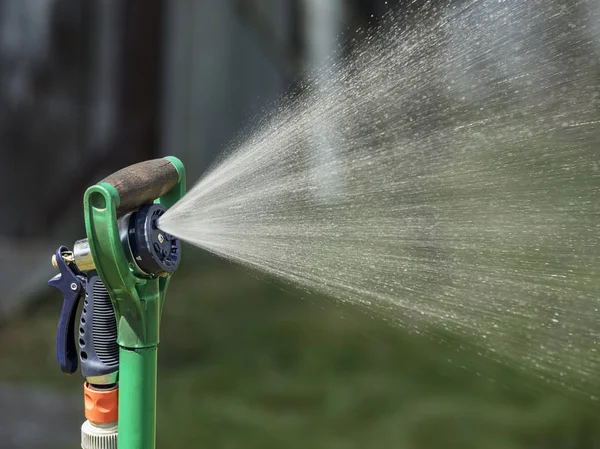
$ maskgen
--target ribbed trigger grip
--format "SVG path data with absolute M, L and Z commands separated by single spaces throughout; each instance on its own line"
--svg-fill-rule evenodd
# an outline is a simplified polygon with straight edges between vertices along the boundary
M 67 264 L 61 255 L 67 251 L 67 247 L 61 246 L 56 252 L 55 256 L 57 265 L 60 273 L 48 281 L 48 285 L 61 291 L 63 298 L 63 302 L 58 325 L 56 339 L 56 355 L 61 371 L 67 374 L 73 374 L 77 369 L 77 353 L 74 332 L 77 306 L 82 295 L 85 282 L 85 278 L 80 273 L 76 267 Z

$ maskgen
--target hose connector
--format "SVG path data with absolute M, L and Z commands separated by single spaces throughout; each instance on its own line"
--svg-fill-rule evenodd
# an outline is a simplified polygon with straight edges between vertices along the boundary
M 81 445 L 82 449 L 117 449 L 118 425 L 118 387 L 108 388 L 100 388 L 93 386 L 86 382 L 84 388 L 85 416 L 87 420 L 83 424 L 81 430 Z
M 82 449 L 117 449 L 118 428 L 117 423 L 105 424 L 96 424 L 86 420 L 83 424 L 81 430 L 81 445 Z

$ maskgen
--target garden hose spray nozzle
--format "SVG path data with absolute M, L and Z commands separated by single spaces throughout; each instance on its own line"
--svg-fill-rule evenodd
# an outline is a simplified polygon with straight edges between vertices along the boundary
M 61 272 L 50 280 L 49 285 L 62 291 L 63 301 L 56 338 L 56 356 L 62 372 L 72 375 L 80 365 L 84 381 L 85 420 L 82 429 L 82 449 L 113 449 L 151 449 L 155 447 L 156 391 L 156 353 L 159 340 L 159 324 L 166 291 L 171 276 L 180 263 L 181 245 L 178 239 L 160 230 L 157 225 L 159 217 L 185 194 L 185 171 L 182 163 L 174 156 L 136 164 L 120 170 L 87 189 L 84 196 L 84 215 L 87 238 L 75 242 L 73 250 L 60 246 L 52 257 L 52 264 Z M 76 318 L 78 307 L 82 313 Z

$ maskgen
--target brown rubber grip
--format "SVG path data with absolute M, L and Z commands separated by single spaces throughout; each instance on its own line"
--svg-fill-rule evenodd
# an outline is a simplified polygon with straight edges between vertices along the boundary
M 153 159 L 128 166 L 110 175 L 101 181 L 108 183 L 115 187 L 119 195 L 120 199 L 119 212 L 124 212 L 133 210 L 145 204 L 149 203 L 170 191 L 178 183 L 178 174 L 174 165 L 169 161 L 165 159 Z

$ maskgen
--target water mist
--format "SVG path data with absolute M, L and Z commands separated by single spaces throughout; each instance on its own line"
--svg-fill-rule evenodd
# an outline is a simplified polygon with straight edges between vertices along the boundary
M 508 358 L 516 365 L 593 397 L 600 370 L 600 25 L 600 9 L 598 1 L 484 0 L 417 9 L 405 17 L 391 17 L 377 30 L 364 36 L 353 55 L 335 67 L 325 88 L 309 89 L 300 97 L 282 102 L 252 133 L 239 139 L 219 162 L 203 176 L 193 190 L 161 219 L 161 228 L 209 251 L 282 279 L 365 308 L 411 332 L 425 334 L 452 333 L 480 347 L 485 356 Z M 324 166 L 316 172 L 315 161 Z

